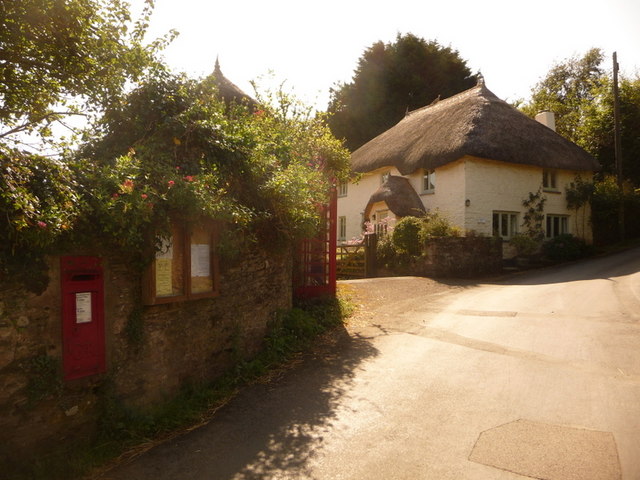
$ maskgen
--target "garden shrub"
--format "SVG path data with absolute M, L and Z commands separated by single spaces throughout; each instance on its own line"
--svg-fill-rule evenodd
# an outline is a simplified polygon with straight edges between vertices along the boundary
M 586 256 L 589 252 L 588 246 L 586 244 L 583 240 L 570 234 L 562 234 L 543 243 L 542 250 L 544 257 L 555 262 L 559 262 L 575 260 Z
M 526 234 L 517 234 L 512 237 L 509 241 L 516 250 L 519 256 L 528 256 L 532 255 L 537 252 L 540 247 L 541 243 L 532 237 Z
M 414 256 L 417 256 L 421 254 L 422 246 L 419 235 L 422 227 L 423 221 L 416 217 L 409 216 L 400 219 L 395 226 L 392 233 L 391 238 L 396 250 L 400 253 L 407 253 Z
M 436 210 L 436 211 L 427 213 L 422 219 L 422 227 L 419 234 L 420 241 L 423 243 L 434 237 L 447 237 L 452 236 L 456 237 L 461 236 L 461 232 L 458 227 L 451 225 L 450 221 Z

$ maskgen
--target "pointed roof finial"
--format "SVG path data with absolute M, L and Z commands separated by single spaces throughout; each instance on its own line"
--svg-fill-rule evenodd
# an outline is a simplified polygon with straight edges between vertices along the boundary
M 219 55 L 217 55 L 216 58 L 214 70 L 214 73 L 221 73 L 221 71 L 219 61 Z
M 484 77 L 480 71 L 478 71 L 477 75 L 476 73 L 477 81 L 477 86 L 485 86 L 485 81 Z

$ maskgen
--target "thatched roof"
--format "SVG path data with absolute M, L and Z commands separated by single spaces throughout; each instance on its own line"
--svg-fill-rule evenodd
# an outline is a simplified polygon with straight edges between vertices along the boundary
M 397 124 L 356 150 L 351 157 L 352 169 L 357 172 L 367 172 L 386 166 L 396 166 L 403 176 L 422 168 L 431 170 L 461 158 L 467 155 L 511 163 L 581 171 L 599 170 L 598 162 L 584 150 L 540 123 L 528 117 L 496 96 L 482 84 L 449 98 L 411 112 Z
M 373 204 L 384 201 L 392 212 L 398 217 L 413 216 L 419 216 L 425 213 L 425 209 L 418 195 L 409 182 L 408 178 L 389 175 L 387 179 L 371 197 L 364 211 L 364 218 L 368 219 L 370 215 Z
M 240 103 L 245 103 L 251 107 L 256 107 L 256 101 L 247 94 L 224 76 L 221 70 L 218 59 L 216 59 L 214 70 L 210 76 L 216 84 L 220 95 L 227 105 L 233 102 Z

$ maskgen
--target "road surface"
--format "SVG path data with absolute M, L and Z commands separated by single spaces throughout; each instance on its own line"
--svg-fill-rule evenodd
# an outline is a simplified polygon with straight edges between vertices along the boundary
M 336 333 L 277 380 L 249 387 L 216 414 L 209 424 L 163 444 L 99 477 L 112 480 L 381 479 L 520 479 L 535 478 L 555 480 L 640 479 L 640 248 L 615 255 L 478 283 L 444 283 L 422 278 L 367 279 L 343 283 L 363 307 L 346 329 Z

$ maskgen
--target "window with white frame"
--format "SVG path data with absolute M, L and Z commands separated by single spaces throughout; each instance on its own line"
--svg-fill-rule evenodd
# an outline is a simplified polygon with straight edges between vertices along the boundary
M 429 170 L 424 170 L 422 185 L 422 193 L 433 193 L 435 190 L 435 171 L 433 170 L 427 171 Z
M 550 191 L 557 191 L 557 184 L 556 173 L 554 170 L 544 169 L 543 172 L 543 189 Z
M 381 175 L 381 184 L 383 184 L 387 181 L 391 174 L 391 172 L 386 172 Z
M 338 192 L 337 190 L 338 197 L 343 197 L 347 196 L 348 192 L 348 182 L 346 181 L 340 181 L 338 185 Z
M 569 233 L 569 225 L 568 216 L 564 215 L 559 215 L 548 214 L 546 217 L 546 238 L 552 238 L 556 237 L 560 235 Z
M 378 237 L 381 237 L 387 234 L 388 230 L 389 214 L 389 210 L 382 210 L 375 213 L 374 218 L 374 230 Z
M 492 218 L 492 231 L 494 236 L 498 236 L 506 240 L 509 239 L 518 233 L 518 214 L 514 212 L 506 212 L 494 211 Z
M 346 239 L 346 231 L 347 223 L 346 216 L 340 216 L 338 219 L 338 240 L 341 241 L 345 241 Z

